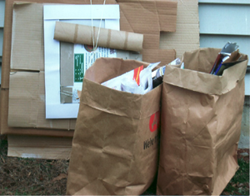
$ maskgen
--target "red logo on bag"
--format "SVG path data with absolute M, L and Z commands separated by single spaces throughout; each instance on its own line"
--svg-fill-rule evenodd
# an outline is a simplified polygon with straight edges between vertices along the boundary
M 149 128 L 151 132 L 153 132 L 158 129 L 160 119 L 160 115 L 159 111 L 151 115 L 149 122 Z

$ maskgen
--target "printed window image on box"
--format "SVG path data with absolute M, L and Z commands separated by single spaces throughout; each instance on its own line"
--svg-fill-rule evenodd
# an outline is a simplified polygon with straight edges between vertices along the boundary
M 83 81 L 84 73 L 84 54 L 74 54 L 74 82 L 81 82 Z
M 62 104 L 71 103 L 79 103 L 79 98 L 78 91 L 82 91 L 82 85 L 83 79 L 87 69 L 94 63 L 97 58 L 104 57 L 116 57 L 117 55 L 115 49 L 97 47 L 94 51 L 92 46 L 77 44 L 66 45 L 65 43 L 60 43 L 61 47 L 61 73 L 65 73 L 61 75 L 61 91 L 60 95 Z M 62 53 L 66 47 L 68 52 L 70 47 L 72 47 L 72 55 Z M 73 64 L 72 68 L 68 68 L 70 64 L 66 62 L 72 62 Z M 68 74 L 72 72 L 74 74 Z M 68 76 L 71 75 L 71 77 Z

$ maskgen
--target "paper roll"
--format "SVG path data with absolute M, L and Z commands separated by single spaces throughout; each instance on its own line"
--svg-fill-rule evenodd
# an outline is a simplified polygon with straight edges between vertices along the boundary
M 112 30 L 110 29 L 100 28 L 99 38 L 98 41 L 97 46 L 108 48 L 111 48 L 123 50 L 137 51 L 141 51 L 143 47 L 143 34 L 133 33 L 129 32 Z M 61 41 L 80 44 L 93 45 L 93 38 L 94 36 L 94 40 L 96 43 L 99 28 L 98 27 L 94 27 L 88 26 L 69 23 L 61 22 L 56 22 L 55 28 L 54 39 Z M 92 34 L 93 31 L 93 35 Z

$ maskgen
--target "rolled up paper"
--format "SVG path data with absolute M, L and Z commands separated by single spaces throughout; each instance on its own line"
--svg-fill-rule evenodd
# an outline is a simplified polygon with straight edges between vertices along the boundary
M 97 46 L 108 48 L 118 49 L 123 50 L 137 51 L 141 51 L 143 47 L 143 34 L 134 33 L 130 32 L 113 30 L 110 29 L 100 28 L 99 37 L 98 41 Z M 54 35 L 54 39 L 61 41 L 80 44 L 93 45 L 93 37 L 95 42 L 96 42 L 98 34 L 99 28 L 90 26 L 76 24 L 61 22 L 56 22 Z

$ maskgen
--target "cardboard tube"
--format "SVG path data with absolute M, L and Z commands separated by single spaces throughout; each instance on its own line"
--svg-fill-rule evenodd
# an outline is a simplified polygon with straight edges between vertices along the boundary
M 99 40 L 98 41 L 97 46 L 117 49 L 124 50 L 137 51 L 141 51 L 143 47 L 143 34 L 133 33 L 129 32 L 112 30 L 103 28 L 100 28 Z M 54 39 L 61 41 L 80 44 L 93 45 L 93 36 L 95 40 L 95 42 L 96 42 L 98 34 L 98 27 L 93 27 L 93 30 L 91 26 L 80 25 L 76 24 L 61 22 L 56 22 L 55 28 Z M 92 34 L 93 31 L 93 35 Z

